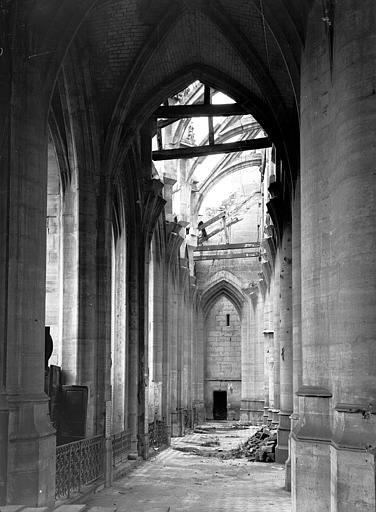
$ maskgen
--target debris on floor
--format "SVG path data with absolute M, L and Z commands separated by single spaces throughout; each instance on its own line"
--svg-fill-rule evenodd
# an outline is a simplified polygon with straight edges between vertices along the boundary
M 210 423 L 205 425 L 199 425 L 194 428 L 194 433 L 205 434 L 212 434 L 216 432 L 224 432 L 236 430 L 247 430 L 253 424 L 246 422 L 229 422 L 218 422 L 214 424 Z
M 263 462 L 275 462 L 275 449 L 277 442 L 277 430 L 272 430 L 265 426 L 263 426 L 252 436 L 244 443 L 240 445 L 237 449 L 233 450 L 233 457 L 247 457 L 250 461 Z
M 194 430 L 194 433 L 205 434 L 211 434 L 216 431 L 216 427 L 214 426 L 207 426 L 199 425 L 201 426 L 197 426 Z
M 222 459 L 234 459 L 245 458 L 250 461 L 261 462 L 275 462 L 275 449 L 277 442 L 277 430 L 273 430 L 265 426 L 261 427 L 242 443 L 235 449 L 229 444 L 227 438 L 231 437 L 224 434 L 221 436 L 220 432 L 224 431 L 223 428 L 214 430 L 220 437 L 213 435 L 213 426 L 202 428 L 201 426 L 195 430 L 195 434 L 186 437 L 183 442 L 172 442 L 172 446 L 174 450 L 197 455 L 203 457 L 214 457 Z M 201 435 L 203 430 L 205 430 L 205 435 Z M 200 431 L 198 436 L 197 430 Z
M 219 446 L 220 444 L 218 436 L 213 438 L 211 438 L 200 441 L 200 446 L 206 447 L 210 447 Z

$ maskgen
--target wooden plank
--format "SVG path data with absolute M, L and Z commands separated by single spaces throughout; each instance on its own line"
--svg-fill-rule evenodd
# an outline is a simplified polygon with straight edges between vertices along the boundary
M 206 236 L 205 239 L 202 237 L 199 238 L 199 241 L 202 241 L 207 240 L 220 232 L 224 230 L 224 226 L 221 226 L 221 227 L 213 231 Z M 242 220 L 243 219 L 235 218 L 227 223 L 227 227 L 228 227 Z
M 251 139 L 230 143 L 209 145 L 205 146 L 189 147 L 166 150 L 158 150 L 152 152 L 152 159 L 155 161 L 176 159 L 193 158 L 206 156 L 214 154 L 222 154 L 239 152 L 243 151 L 261 149 L 271 147 L 272 143 L 270 137 L 263 137 L 265 138 Z
M 258 257 L 260 256 L 260 252 L 245 252 L 247 253 L 225 254 L 201 255 L 194 255 L 194 261 L 215 260 L 229 259 L 250 258 Z
M 157 123 L 157 127 L 161 129 L 165 128 L 170 125 L 177 121 L 179 121 L 179 119 L 177 119 L 171 118 L 173 119 L 162 120 L 158 120 Z
M 200 224 L 199 229 L 201 229 L 205 228 L 225 216 L 225 212 L 222 212 L 220 213 L 214 217 L 205 222 L 201 225 Z
M 208 136 L 208 140 L 210 145 L 214 145 L 215 142 L 214 137 L 214 130 L 213 117 L 209 115 L 208 120 L 208 131 L 209 135 Z M 204 104 L 207 105 L 211 105 L 211 90 L 210 86 L 205 85 L 204 94 Z
M 208 139 L 209 141 L 209 145 L 213 146 L 215 144 L 214 133 L 213 117 L 208 117 L 208 123 L 209 135 Z
M 158 150 L 162 150 L 163 148 L 162 137 L 161 128 L 159 127 L 157 127 L 157 142 Z
M 204 90 L 204 104 L 207 105 L 211 104 L 211 93 L 210 86 L 205 85 Z
M 251 248 L 259 248 L 261 243 L 257 242 L 248 242 L 246 243 L 239 243 L 221 244 L 215 245 L 199 246 L 193 250 L 202 252 L 209 251 L 235 250 Z
M 216 105 L 202 103 L 204 104 L 201 104 L 165 106 L 161 106 L 156 109 L 154 113 L 155 118 L 178 118 L 205 117 L 210 116 L 229 116 L 244 115 L 248 113 L 242 106 L 236 103 L 232 104 L 214 104 Z

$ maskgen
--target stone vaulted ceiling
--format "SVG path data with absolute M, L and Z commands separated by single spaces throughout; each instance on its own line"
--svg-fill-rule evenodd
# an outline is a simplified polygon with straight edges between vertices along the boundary
M 163 99 L 170 86 L 176 89 L 179 78 L 184 81 L 179 86 L 191 81 L 193 77 L 181 78 L 190 69 L 194 78 L 201 72 L 215 80 L 214 73 L 218 74 L 222 86 L 227 86 L 227 91 L 238 88 L 238 98 L 247 96 L 264 115 L 263 124 L 269 122 L 283 132 L 286 126 L 297 120 L 299 96 L 299 60 L 304 30 L 304 13 L 307 2 L 299 2 L 299 10 L 295 6 L 298 2 L 284 2 L 280 0 L 226 1 L 172 1 L 109 0 L 102 2 L 97 2 L 81 28 L 80 35 L 88 41 L 90 47 L 93 77 L 104 124 L 110 123 L 113 115 L 117 121 L 124 116 L 138 117 L 145 109 L 154 109 Z
M 164 99 L 197 78 L 226 92 L 247 107 L 273 138 L 283 146 L 287 154 L 293 147 L 296 153 L 299 122 L 299 78 L 300 56 L 304 42 L 305 22 L 312 0 L 178 0 L 83 0 L 79 1 L 67 0 L 63 2 L 40 1 L 35 3 L 32 19 L 39 37 L 37 52 L 52 52 L 50 74 L 51 80 L 74 43 L 89 62 L 90 74 L 103 133 L 109 147 L 115 147 L 126 142 Z

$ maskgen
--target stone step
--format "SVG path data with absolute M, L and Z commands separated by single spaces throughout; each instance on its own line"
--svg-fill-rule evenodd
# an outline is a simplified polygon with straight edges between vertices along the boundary
M 82 512 L 86 509 L 86 505 L 84 504 L 69 504 L 65 505 L 63 504 L 54 509 L 53 508 L 53 512 Z
M 88 509 L 88 512 L 116 512 L 118 508 L 114 507 L 107 507 L 97 506 L 93 506 Z
M 0 512 L 49 512 L 52 510 L 48 507 L 28 507 L 24 505 L 8 505 L 4 506 L 0 506 Z M 79 504 L 65 505 L 63 504 L 53 509 L 52 512 L 83 512 L 86 508 L 86 504 Z M 107 512 L 115 512 L 116 509 L 110 508 Z M 104 509 L 103 512 L 106 512 Z
M 49 508 L 47 507 L 24 507 L 23 509 L 22 507 L 22 512 L 48 512 L 49 510 Z
M 26 505 L 3 505 L 5 506 L 0 506 L 0 512 L 17 512 L 26 507 L 24 506 Z
M 0 506 L 0 512 L 48 512 L 50 509 L 47 507 L 28 507 L 24 505 L 6 505 L 4 506 Z

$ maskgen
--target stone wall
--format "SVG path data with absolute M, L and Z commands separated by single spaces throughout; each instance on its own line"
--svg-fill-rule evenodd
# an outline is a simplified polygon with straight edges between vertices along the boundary
M 240 405 L 241 379 L 241 336 L 240 329 L 241 325 L 238 312 L 232 303 L 225 297 L 221 297 L 213 306 L 206 320 L 206 347 L 205 370 L 205 396 L 206 418 L 213 419 L 213 391 L 219 390 L 223 390 L 227 391 L 227 415 L 228 419 L 239 419 Z

